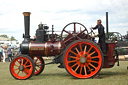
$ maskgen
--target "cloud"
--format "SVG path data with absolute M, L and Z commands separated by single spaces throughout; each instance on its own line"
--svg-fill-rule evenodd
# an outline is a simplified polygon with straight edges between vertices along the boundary
M 36 29 L 38 28 L 38 24 L 41 22 L 45 24 L 49 25 L 51 31 L 51 25 L 54 24 L 55 28 L 55 30 L 62 30 L 63 27 L 67 24 L 74 21 L 77 22 L 79 22 L 85 25 L 88 29 L 89 31 L 89 27 L 97 25 L 96 24 L 96 20 L 98 19 L 102 19 L 104 27 L 106 25 L 106 21 L 105 12 L 108 11 L 109 13 L 109 31 L 115 31 L 119 32 L 124 35 L 128 29 L 127 30 L 128 24 L 128 16 L 127 18 L 128 12 L 128 1 L 126 0 L 88 0 L 79 0 L 77 1 L 71 0 L 30 0 L 1 0 L 0 3 L 0 30 L 2 30 L 0 33 L 1 34 L 5 33 L 9 35 L 9 36 L 13 35 L 17 38 L 16 39 L 22 40 L 22 35 L 24 32 L 24 19 L 22 13 L 23 12 L 28 12 L 30 11 L 32 13 L 30 17 L 31 17 L 30 26 L 31 30 L 30 33 L 32 37 L 35 33 Z

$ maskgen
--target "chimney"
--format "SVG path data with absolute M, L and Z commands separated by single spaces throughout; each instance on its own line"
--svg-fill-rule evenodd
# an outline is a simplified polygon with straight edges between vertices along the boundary
M 24 41 L 28 42 L 29 40 L 30 42 L 30 14 L 32 13 L 28 12 L 23 12 L 24 18 L 24 22 L 25 30 L 25 34 L 23 35 Z

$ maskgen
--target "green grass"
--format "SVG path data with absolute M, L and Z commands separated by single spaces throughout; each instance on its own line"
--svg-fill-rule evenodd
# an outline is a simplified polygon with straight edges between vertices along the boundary
M 34 76 L 27 80 L 17 80 L 12 77 L 9 71 L 9 62 L 4 62 L 6 63 L 1 62 L 0 65 L 0 85 L 128 85 L 128 70 L 126 68 L 128 65 L 128 61 L 121 61 L 119 67 L 115 65 L 113 68 L 106 69 L 102 69 L 99 75 L 101 76 L 98 78 L 91 79 L 93 78 L 87 79 L 76 79 L 72 77 L 72 76 L 67 73 L 65 69 L 60 69 L 56 67 L 59 65 L 55 64 L 47 65 L 45 68 L 43 73 L 37 76 Z

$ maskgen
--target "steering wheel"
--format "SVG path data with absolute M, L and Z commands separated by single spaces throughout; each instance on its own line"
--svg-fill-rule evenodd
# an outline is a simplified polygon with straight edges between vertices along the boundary
M 93 32 L 94 37 L 96 35 L 92 29 L 92 27 L 90 28 L 91 32 L 88 34 L 91 34 L 91 37 Z
M 66 46 L 71 43 L 68 41 L 81 39 L 83 38 L 79 35 L 82 35 L 86 30 L 88 36 L 88 31 L 84 25 L 80 23 L 76 22 L 72 22 L 72 23 L 67 24 L 63 29 L 61 33 L 61 40 L 64 46 Z M 76 26 L 77 24 L 83 27 L 85 29 L 81 30 L 80 28 L 80 32 L 76 32 Z M 72 31 L 67 31 L 67 29 L 66 29 L 69 25 L 73 25 L 73 31 L 71 32 Z M 64 39 L 63 40 L 64 32 L 68 34 L 66 38 Z M 68 44 L 67 45 L 67 43 L 68 43 Z

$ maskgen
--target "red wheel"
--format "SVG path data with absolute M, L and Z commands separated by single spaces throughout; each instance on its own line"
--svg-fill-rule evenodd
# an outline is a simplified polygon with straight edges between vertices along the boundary
M 93 42 L 89 40 L 77 40 L 73 42 L 66 48 L 64 56 L 64 65 L 67 71 L 73 76 L 77 78 L 89 78 L 94 76 L 101 70 L 103 63 L 103 57 L 102 57 L 103 55 L 100 48 L 99 49 L 98 45 Z
M 37 56 L 33 57 L 33 58 L 35 65 L 35 71 L 34 75 L 39 75 L 41 72 L 42 74 L 42 72 L 44 69 L 45 65 L 44 61 L 42 57 L 35 57 Z
M 30 78 L 34 73 L 35 71 L 35 66 L 33 60 L 29 57 L 25 55 L 21 55 L 13 59 L 11 63 L 10 64 L 10 71 L 12 76 L 17 79 L 21 80 Z
M 88 31 L 85 26 L 82 24 L 77 22 L 73 22 L 66 25 L 63 29 L 61 33 L 61 40 L 63 44 L 65 47 L 70 44 L 68 44 L 75 40 L 83 39 L 84 38 L 85 39 L 85 37 L 89 37 L 87 34 L 88 34 Z M 64 36 L 66 37 L 64 38 Z M 72 28 L 73 27 L 73 29 Z M 67 29 L 67 28 L 69 28 Z M 72 26 L 72 27 L 71 26 Z M 66 36 L 65 36 L 66 35 Z M 64 38 L 64 39 L 63 38 Z

